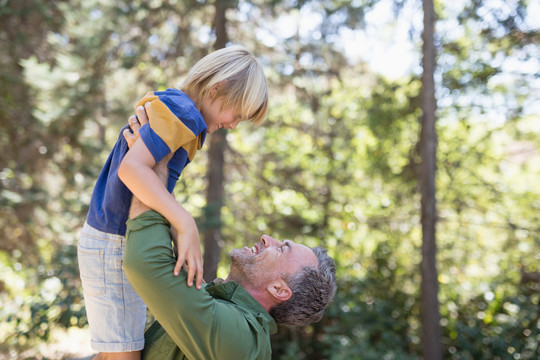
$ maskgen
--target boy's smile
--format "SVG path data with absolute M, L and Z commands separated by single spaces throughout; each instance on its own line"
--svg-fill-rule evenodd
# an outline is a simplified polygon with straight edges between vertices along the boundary
M 219 129 L 226 128 L 234 130 L 238 124 L 242 121 L 241 116 L 236 111 L 235 107 L 226 108 L 222 108 L 223 102 L 224 101 L 223 97 L 220 97 L 214 100 L 206 97 L 202 102 L 200 109 L 200 111 L 208 128 L 207 132 L 212 133 Z

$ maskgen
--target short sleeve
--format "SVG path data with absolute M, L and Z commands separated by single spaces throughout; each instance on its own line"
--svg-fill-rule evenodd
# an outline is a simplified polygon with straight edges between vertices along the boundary
M 140 135 L 145 144 L 157 162 L 170 153 L 175 152 L 181 147 L 191 142 L 198 137 L 197 128 L 193 126 L 194 120 L 196 123 L 199 117 L 203 122 L 202 117 L 195 107 L 193 102 L 186 96 L 171 96 L 171 94 L 165 94 L 158 96 L 158 92 L 151 92 L 141 99 L 136 106 L 143 105 L 149 103 L 146 109 L 149 120 L 149 123 L 144 125 L 140 130 Z

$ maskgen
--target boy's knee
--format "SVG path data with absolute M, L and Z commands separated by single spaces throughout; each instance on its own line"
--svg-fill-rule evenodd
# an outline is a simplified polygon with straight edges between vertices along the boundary
M 132 352 L 108 353 L 101 352 L 96 355 L 92 360 L 140 360 L 141 358 L 141 351 L 134 351 Z

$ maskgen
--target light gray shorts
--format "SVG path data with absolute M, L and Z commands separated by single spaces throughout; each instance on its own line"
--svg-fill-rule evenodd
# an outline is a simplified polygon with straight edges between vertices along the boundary
M 126 278 L 122 265 L 125 245 L 125 236 L 110 234 L 102 232 L 85 223 L 80 236 L 78 247 L 78 261 L 87 315 L 90 328 L 92 349 L 101 352 L 122 352 L 142 350 L 144 346 L 144 333 L 146 317 L 146 307 L 144 303 L 136 293 Z

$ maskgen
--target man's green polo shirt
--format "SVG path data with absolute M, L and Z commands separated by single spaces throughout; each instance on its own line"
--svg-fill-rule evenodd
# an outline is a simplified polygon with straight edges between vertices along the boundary
M 126 245 L 124 256 L 124 268 L 127 278 L 149 309 L 157 321 L 146 333 L 143 359 L 176 360 L 184 359 L 197 360 L 220 359 L 218 360 L 271 359 L 270 335 L 277 331 L 277 326 L 274 320 L 258 302 L 236 282 L 230 282 L 219 284 L 210 283 L 203 291 L 186 285 L 187 273 L 183 270 L 177 278 L 172 274 L 176 262 L 171 243 L 169 222 L 155 211 L 148 211 L 127 222 Z

